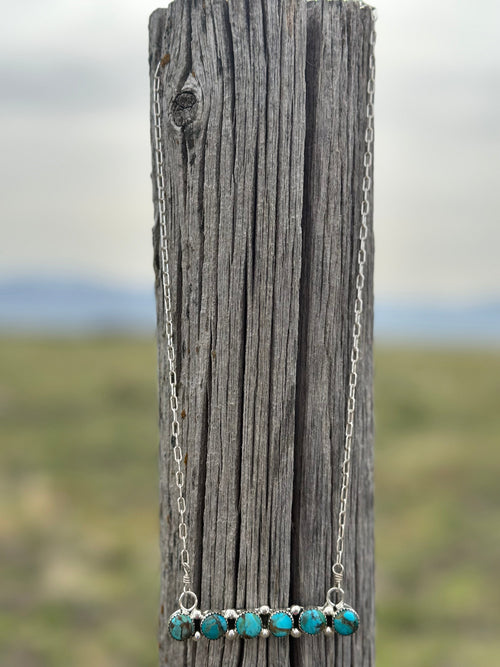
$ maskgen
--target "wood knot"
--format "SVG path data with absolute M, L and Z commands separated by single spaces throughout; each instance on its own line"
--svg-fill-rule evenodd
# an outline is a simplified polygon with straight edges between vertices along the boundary
M 175 125 L 179 127 L 184 127 L 194 121 L 196 117 L 198 104 L 198 99 L 194 92 L 190 91 L 182 91 L 173 99 L 172 106 L 172 118 Z

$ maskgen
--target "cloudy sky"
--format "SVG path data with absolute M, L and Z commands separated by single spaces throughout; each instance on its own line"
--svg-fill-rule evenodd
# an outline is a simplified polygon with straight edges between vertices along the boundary
M 157 2 L 127 0 L 26 0 L 4 5 L 0 37 L 0 124 L 1 148 L 0 211 L 1 217 L 0 280 L 27 274 L 39 276 L 70 275 L 139 287 L 152 285 L 150 229 L 152 224 L 150 169 L 147 51 L 147 20 Z M 471 301 L 500 298 L 500 206 L 499 202 L 500 94 L 500 3 L 496 0 L 473 3 L 462 0 L 379 0 L 376 113 L 376 289 L 378 297 L 430 301 Z

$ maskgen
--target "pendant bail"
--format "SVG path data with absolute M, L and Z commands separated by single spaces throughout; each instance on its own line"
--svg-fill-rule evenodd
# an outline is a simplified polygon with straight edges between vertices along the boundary
M 184 590 L 179 598 L 179 603 L 180 609 L 182 613 L 189 614 L 198 606 L 198 599 L 195 593 L 189 590 Z M 191 606 L 188 602 L 192 602 Z
M 328 590 L 326 597 L 326 605 L 330 605 L 335 609 L 341 609 L 344 605 L 344 590 L 339 586 L 335 586 Z M 337 598 L 332 600 L 332 597 Z

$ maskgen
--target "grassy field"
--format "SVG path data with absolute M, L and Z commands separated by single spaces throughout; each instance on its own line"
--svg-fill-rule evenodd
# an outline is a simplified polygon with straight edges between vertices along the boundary
M 0 458 L 0 664 L 4 667 L 148 667 L 156 664 L 156 625 L 158 584 L 156 449 L 156 355 L 154 341 L 109 339 L 74 341 L 3 339 L 0 348 L 0 408 L 2 427 Z M 500 354 L 491 352 L 378 349 L 376 356 L 376 455 L 378 667 L 495 667 L 500 664 L 500 587 L 496 578 L 500 562 L 500 429 Z

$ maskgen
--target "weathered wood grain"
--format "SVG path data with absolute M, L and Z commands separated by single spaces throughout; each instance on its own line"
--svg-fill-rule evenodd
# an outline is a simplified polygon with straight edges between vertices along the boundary
M 363 159 L 370 13 L 353 2 L 286 0 L 175 0 L 167 9 L 157 10 L 150 19 L 150 63 L 152 75 L 160 58 L 166 56 L 163 72 L 163 125 L 166 160 L 167 209 L 180 405 L 183 412 L 181 439 L 187 455 L 187 504 L 195 587 L 203 609 L 216 608 L 322 604 L 332 580 L 350 352 Z M 346 593 L 362 617 L 362 627 L 352 640 L 317 638 L 175 643 L 167 637 L 167 618 L 177 607 L 181 576 L 178 562 L 177 511 L 173 482 L 165 338 L 159 333 L 161 558 L 160 664 L 180 666 L 300 666 L 373 667 L 372 363 L 372 287 L 373 243 L 369 234 L 368 275 L 354 444 L 352 488 L 346 549 L 347 563 Z M 158 225 L 154 229 L 159 332 L 164 328 L 158 269 Z

